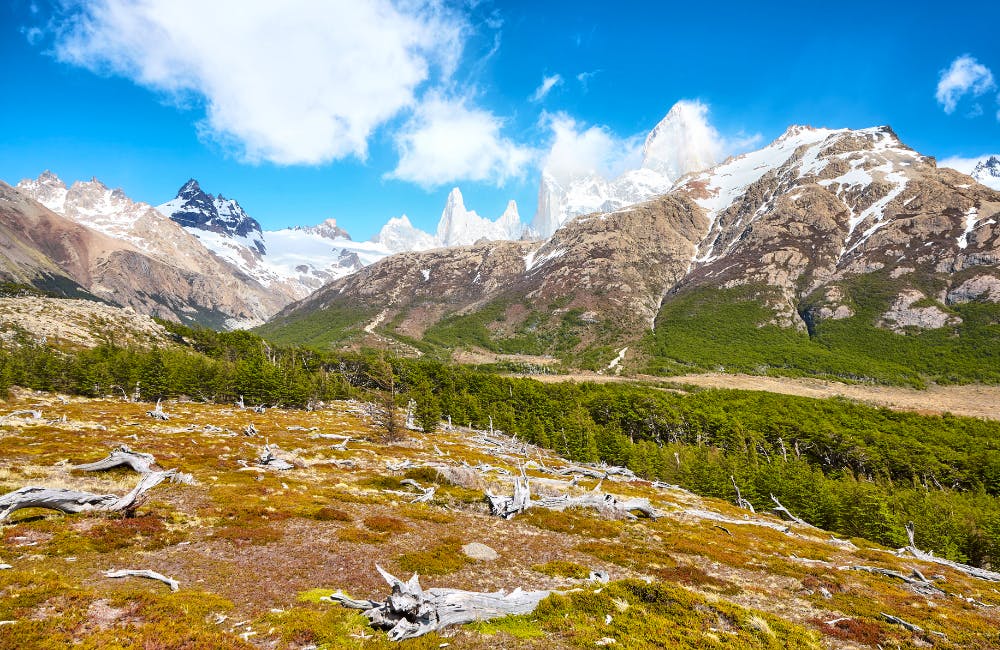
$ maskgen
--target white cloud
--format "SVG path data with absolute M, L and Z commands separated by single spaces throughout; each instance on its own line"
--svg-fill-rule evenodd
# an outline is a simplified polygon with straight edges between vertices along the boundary
M 102 73 L 120 75 L 182 102 L 192 99 L 203 101 L 206 114 L 199 127 L 211 139 L 234 146 L 243 159 L 288 164 L 317 164 L 353 155 L 364 159 L 369 137 L 376 128 L 417 103 L 417 89 L 430 80 L 448 80 L 461 56 L 466 20 L 445 8 L 439 0 L 286 0 L 277 4 L 240 0 L 96 0 L 79 4 L 56 32 L 55 51 L 58 59 Z
M 530 97 L 531 102 L 539 102 L 543 100 L 553 88 L 563 83 L 562 75 L 558 74 L 550 76 L 543 76 L 542 82 Z
M 641 162 L 644 134 L 622 137 L 615 134 L 606 126 L 598 125 L 588 126 L 579 122 L 567 114 L 562 112 L 554 114 L 543 113 L 542 123 L 552 131 L 552 144 L 544 160 L 544 169 L 562 184 L 573 179 L 592 174 L 596 174 L 605 178 L 612 178 L 629 169 L 638 167 Z
M 964 55 L 955 59 L 947 70 L 942 70 L 937 87 L 936 99 L 943 106 L 945 113 L 950 114 L 954 112 L 960 99 L 969 92 L 973 96 L 979 96 L 997 87 L 991 70 L 969 55 Z
M 763 140 L 760 134 L 747 135 L 741 132 L 731 137 L 722 136 L 708 120 L 708 106 L 698 101 L 681 100 L 674 105 L 649 139 L 649 131 L 627 136 L 619 136 L 606 126 L 588 126 L 580 123 L 565 113 L 543 114 L 543 122 L 552 132 L 552 144 L 544 160 L 544 167 L 557 181 L 564 184 L 582 176 L 596 174 L 606 179 L 613 179 L 628 170 L 637 169 L 641 166 L 657 170 L 675 179 L 685 173 L 710 166 L 726 156 L 745 151 Z
M 502 136 L 503 121 L 491 112 L 471 106 L 465 99 L 450 97 L 434 92 L 427 96 L 395 137 L 400 159 L 396 168 L 387 177 L 410 181 L 429 188 L 463 180 L 489 182 L 501 185 L 509 178 L 522 175 L 535 156 L 534 151 Z

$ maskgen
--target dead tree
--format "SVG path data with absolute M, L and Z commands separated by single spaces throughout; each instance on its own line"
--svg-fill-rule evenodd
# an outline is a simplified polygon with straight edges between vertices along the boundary
M 634 511 L 653 519 L 662 515 L 646 498 L 626 498 L 607 493 L 594 491 L 578 496 L 563 495 L 542 497 L 536 500 L 531 499 L 529 480 L 523 473 L 520 477 L 515 477 L 513 496 L 486 494 L 493 515 L 508 519 L 532 507 L 540 507 L 552 510 L 561 511 L 571 508 L 592 508 L 609 515 L 631 519 L 637 518 Z
M 147 492 L 165 480 L 171 478 L 177 473 L 175 469 L 144 474 L 134 489 L 122 496 L 111 494 L 98 494 L 78 491 L 62 488 L 53 488 L 26 486 L 0 497 L 0 522 L 16 511 L 27 508 L 38 508 L 54 510 L 70 514 L 93 511 L 102 512 L 123 512 L 130 517 L 145 501 Z
M 256 461 L 258 465 L 269 469 L 280 470 L 288 470 L 295 467 L 291 462 L 277 456 L 275 452 L 279 450 L 277 446 L 268 444 L 263 449 L 261 454 Z
M 777 506 L 771 510 L 779 515 L 783 515 L 790 520 L 801 525 L 811 527 L 811 525 L 807 522 L 795 516 L 784 506 L 780 502 L 773 494 L 769 495 L 776 505 Z
M 738 507 L 748 510 L 755 515 L 755 510 L 752 504 L 747 500 L 742 497 L 741 492 L 738 486 L 735 481 L 735 479 L 731 474 L 731 481 L 735 489 L 737 498 L 736 503 Z
M 906 551 L 913 555 L 917 559 L 949 567 L 973 577 L 992 582 L 1000 582 L 1000 573 L 936 557 L 931 553 L 919 550 L 915 545 L 914 538 L 915 532 L 913 522 L 908 522 L 905 527 L 909 541 L 909 545 L 900 550 Z
M 127 445 L 121 445 L 110 452 L 106 458 L 92 463 L 75 466 L 71 469 L 82 471 L 106 471 L 117 467 L 126 466 L 140 474 L 147 474 L 153 471 L 152 467 L 156 462 L 155 457 L 150 454 L 132 451 Z
M 141 577 L 156 580 L 168 585 L 171 591 L 178 591 L 179 587 L 178 581 L 151 570 L 147 569 L 136 570 L 134 569 L 128 569 L 124 570 L 110 570 L 103 573 L 104 577 L 109 578 Z
M 26 417 L 26 419 L 41 419 L 42 415 L 41 410 L 19 410 L 0 417 L 0 422 L 7 421 L 5 420 L 19 417 Z
M 912 575 L 908 576 L 899 572 L 883 568 L 864 565 L 854 565 L 852 566 L 842 566 L 839 570 L 847 570 L 860 571 L 885 576 L 899 580 L 911 586 L 915 592 L 927 596 L 942 596 L 945 592 L 932 583 L 925 577 L 918 570 L 914 569 Z
M 170 419 L 169 415 L 164 412 L 161 407 L 161 401 L 162 400 L 158 399 L 154 410 L 147 411 L 146 413 L 148 416 L 158 420 L 167 421 Z
M 339 591 L 326 598 L 349 608 L 363 610 L 373 627 L 388 630 L 389 640 L 398 641 L 413 638 L 451 626 L 515 615 L 532 613 L 541 601 L 554 592 L 546 590 L 525 592 L 518 588 L 508 594 L 502 591 L 488 593 L 442 588 L 421 589 L 416 573 L 405 583 L 376 565 L 377 570 L 392 588 L 392 593 L 382 602 L 352 599 Z

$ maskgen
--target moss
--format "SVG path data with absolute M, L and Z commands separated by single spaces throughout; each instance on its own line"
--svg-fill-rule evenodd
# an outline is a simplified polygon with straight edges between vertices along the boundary
M 458 537 L 446 537 L 437 545 L 425 550 L 404 554 L 396 559 L 396 563 L 404 573 L 417 573 L 423 575 L 441 575 L 455 572 L 472 561 L 461 552 L 462 542 Z
M 394 517 L 383 515 L 374 515 L 364 519 L 365 526 L 371 530 L 382 533 L 402 533 L 408 531 L 409 527 L 401 520 Z
M 337 535 L 339 540 L 352 543 L 363 544 L 382 544 L 388 540 L 389 535 L 385 533 L 381 533 L 359 528 L 343 528 L 338 531 Z
M 589 577 L 591 571 L 586 567 L 573 562 L 562 560 L 556 560 L 543 564 L 536 564 L 531 567 L 532 570 L 538 572 L 554 577 L 561 577 L 579 579 L 584 579 Z
M 624 527 L 621 522 L 601 519 L 594 510 L 583 509 L 568 509 L 562 512 L 543 508 L 532 508 L 520 516 L 520 520 L 540 528 L 562 533 L 604 539 L 617 537 Z

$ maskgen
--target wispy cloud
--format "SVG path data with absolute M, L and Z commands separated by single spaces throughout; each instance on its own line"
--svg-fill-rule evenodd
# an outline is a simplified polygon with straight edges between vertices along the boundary
M 564 80 L 560 74 L 555 74 L 551 76 L 543 76 L 542 82 L 530 97 L 531 102 L 541 102 L 549 93 L 552 89 L 562 84 Z
M 507 179 L 522 175 L 535 156 L 535 151 L 502 135 L 503 120 L 489 111 L 472 106 L 469 100 L 459 97 L 448 97 L 438 93 L 430 93 L 396 135 L 395 140 L 400 162 L 386 177 L 408 181 L 430 188 L 463 180 L 486 182 L 502 185 Z
M 243 0 L 96 0 L 76 4 L 55 29 L 54 51 L 59 60 L 105 74 L 118 75 L 183 102 L 194 98 L 206 111 L 199 130 L 209 138 L 232 146 L 244 161 L 284 164 L 317 164 L 351 156 L 365 158 L 372 131 L 420 103 L 419 90 L 423 85 L 448 83 L 462 54 L 466 19 L 437 0 L 413 0 L 408 2 L 339 0 L 289 0 L 279 3 L 248 3 Z
M 996 84 L 991 70 L 971 56 L 967 54 L 956 58 L 947 69 L 941 71 L 936 92 L 936 99 L 947 114 L 953 113 L 962 97 L 968 94 L 974 97 L 980 96 L 991 90 L 996 89 Z M 976 112 L 974 107 L 970 115 L 975 116 Z
M 597 69 L 597 70 L 581 72 L 576 75 L 576 80 L 580 83 L 582 87 L 584 92 L 587 92 L 589 88 L 589 83 L 592 78 L 599 74 L 603 70 Z

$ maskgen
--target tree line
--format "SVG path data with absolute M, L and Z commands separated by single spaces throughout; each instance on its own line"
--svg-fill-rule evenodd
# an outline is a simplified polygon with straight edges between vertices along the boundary
M 402 407 L 413 401 L 415 421 L 426 430 L 433 430 L 442 418 L 481 429 L 491 426 L 580 462 L 603 462 L 627 466 L 641 476 L 678 484 L 699 494 L 734 500 L 734 479 L 745 497 L 761 511 L 771 506 L 771 493 L 804 520 L 835 532 L 898 547 L 905 542 L 904 523 L 915 521 L 918 545 L 946 557 L 983 566 L 1000 567 L 1000 423 L 950 416 L 927 416 L 865 406 L 841 399 L 814 399 L 744 391 L 704 390 L 681 394 L 646 386 L 625 384 L 545 383 L 432 360 L 394 358 L 382 352 L 334 353 L 273 345 L 251 333 L 196 330 L 170 325 L 176 344 L 147 350 L 110 345 L 68 352 L 34 343 L 27 337 L 0 345 L 0 396 L 12 385 L 91 396 L 125 395 L 147 400 L 176 397 L 224 403 L 243 397 L 245 403 L 303 408 L 324 401 L 353 398 Z M 401 435 L 399 424 L 392 418 L 393 436 Z

